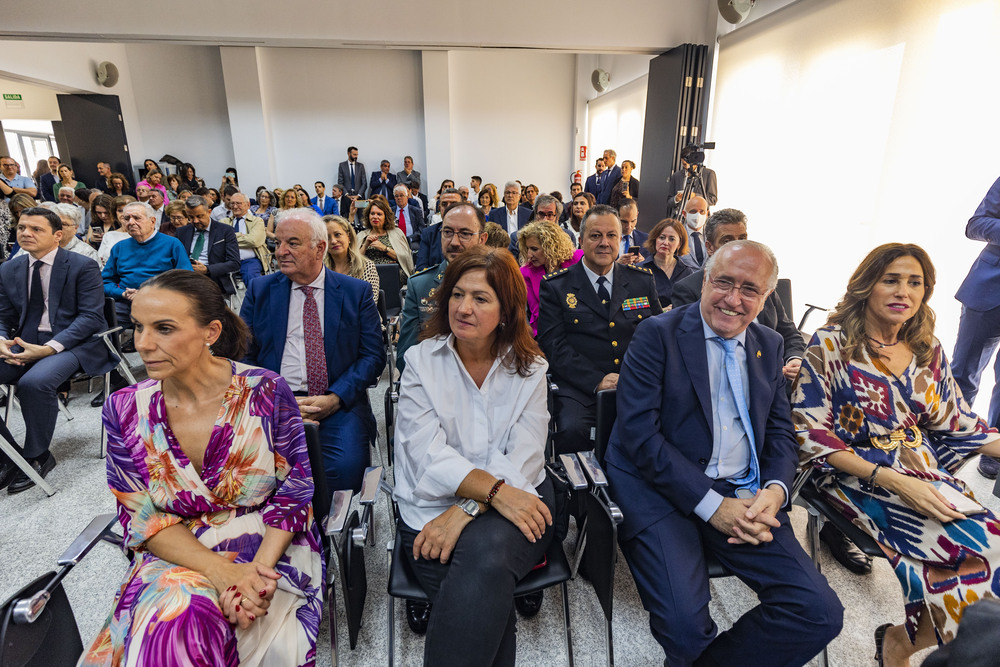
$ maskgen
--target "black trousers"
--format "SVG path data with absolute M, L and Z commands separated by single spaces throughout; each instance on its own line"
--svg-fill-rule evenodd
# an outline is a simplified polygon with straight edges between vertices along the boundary
M 444 665 L 478 667 L 489 665 L 514 667 L 516 652 L 514 590 L 517 583 L 540 562 L 552 538 L 553 531 L 551 527 L 533 544 L 510 522 L 495 510 L 489 510 L 469 524 L 463 531 L 448 564 L 418 558 L 412 565 L 417 578 L 434 605 L 426 635 L 424 664 L 433 667 Z M 399 530 L 407 557 L 412 557 L 413 543 L 419 532 L 400 522 Z M 535 489 L 549 509 L 554 514 L 554 494 L 551 481 L 547 479 Z

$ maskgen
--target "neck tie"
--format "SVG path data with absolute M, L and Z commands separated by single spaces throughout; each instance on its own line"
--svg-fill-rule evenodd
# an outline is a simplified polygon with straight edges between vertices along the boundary
M 198 236 L 193 249 L 189 258 L 193 261 L 198 261 L 201 255 L 205 241 L 205 230 L 198 230 L 197 232 Z
M 352 190 L 356 190 L 356 183 L 355 170 L 354 163 L 350 163 L 351 186 Z
M 30 282 L 30 290 L 24 323 L 20 333 L 21 338 L 30 343 L 38 343 L 38 329 L 44 309 L 44 296 L 40 273 L 43 262 L 36 260 L 33 267 Z
M 695 257 L 699 266 L 701 266 L 704 262 L 704 251 L 700 232 L 692 232 L 691 236 L 694 242 Z
M 752 425 L 745 399 L 741 373 L 736 355 L 736 349 L 738 342 L 735 338 L 728 339 L 714 338 L 721 343 L 725 350 L 724 369 L 731 395 L 737 407 L 749 444 L 749 457 L 750 461 L 747 474 L 740 478 L 731 478 L 730 481 L 739 488 L 745 488 L 755 493 L 760 485 L 759 468 Z
M 625 235 L 623 238 L 623 249 L 622 254 L 627 253 L 630 247 L 630 235 Z
M 238 217 L 235 221 L 234 227 L 236 231 L 242 233 L 246 233 L 244 232 L 246 231 L 241 229 L 241 225 L 243 221 L 243 217 Z
M 312 396 L 326 394 L 329 384 L 324 347 L 324 340 L 319 318 L 317 304 L 313 293 L 316 288 L 309 286 L 300 287 L 305 297 L 303 308 L 303 332 L 306 357 L 307 395 Z
M 404 210 L 402 206 L 399 209 L 399 215 L 398 226 L 405 236 L 407 234 L 405 221 Z
M 611 304 L 611 297 L 606 285 L 607 281 L 606 277 L 602 275 L 597 280 L 598 287 L 597 292 L 598 297 L 610 316 Z

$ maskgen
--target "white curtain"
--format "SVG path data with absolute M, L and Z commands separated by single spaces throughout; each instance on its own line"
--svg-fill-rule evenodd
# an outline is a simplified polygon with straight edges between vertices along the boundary
M 627 159 L 638 165 L 634 175 L 641 180 L 641 166 L 642 142 L 645 118 L 646 96 L 648 76 L 642 76 L 635 80 L 588 102 L 588 151 L 587 167 L 584 171 L 584 176 L 594 173 L 594 161 L 601 156 L 604 150 L 610 148 L 616 151 L 617 156 L 616 165 Z

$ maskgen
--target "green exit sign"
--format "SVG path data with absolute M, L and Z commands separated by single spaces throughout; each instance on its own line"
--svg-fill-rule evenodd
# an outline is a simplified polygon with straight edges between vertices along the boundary
M 3 99 L 6 101 L 22 101 L 22 94 L 3 94 Z

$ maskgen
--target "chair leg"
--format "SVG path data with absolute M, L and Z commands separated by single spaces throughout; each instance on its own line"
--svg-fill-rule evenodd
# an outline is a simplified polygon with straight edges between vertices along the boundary
M 810 554 L 817 571 L 821 571 L 821 566 L 819 554 L 820 550 L 819 544 L 821 540 L 819 536 L 822 519 L 818 511 L 811 507 L 807 509 L 808 516 L 807 529 L 810 545 Z
M 74 417 L 67 407 L 63 402 L 61 398 L 57 396 L 57 402 L 59 410 L 62 414 L 66 417 L 67 421 L 73 421 Z
M 568 588 L 566 582 L 561 583 L 561 590 L 563 603 L 564 625 L 564 630 L 568 662 L 569 667 L 573 667 L 574 663 L 570 623 L 570 608 L 568 598 Z
M 338 632 L 336 614 L 336 588 L 332 577 L 328 585 L 327 605 L 330 619 L 331 650 L 333 667 L 337 667 L 339 663 L 339 657 L 337 635 Z M 329 562 L 328 567 L 333 565 Z
M 606 647 L 607 667 L 614 667 L 614 652 L 613 647 L 612 624 L 612 619 L 608 616 L 605 620 L 606 626 Z
M 395 642 L 394 631 L 394 597 L 391 595 L 387 595 L 387 628 L 388 650 L 388 663 L 389 667 L 394 667 L 394 646 Z M 390 539 L 387 543 L 387 572 L 391 571 L 391 563 L 394 540 Z
M 47 496 L 52 496 L 56 490 L 43 479 L 25 460 L 15 447 L 13 438 L 6 426 L 6 424 L 0 427 L 0 450 L 7 455 L 14 464 L 41 488 L 45 492 Z M 8 407 L 12 401 L 8 399 Z
M 7 402 L 4 415 L 4 420 L 5 424 L 9 425 L 10 417 L 14 402 L 16 399 L 13 389 L 13 385 L 6 385 L 3 387 L 6 397 L 7 395 Z

